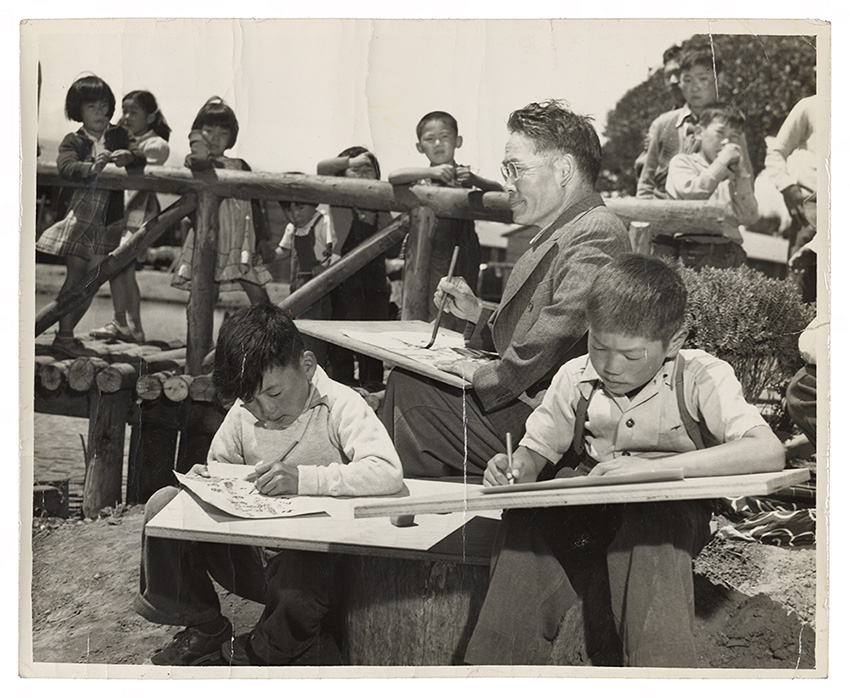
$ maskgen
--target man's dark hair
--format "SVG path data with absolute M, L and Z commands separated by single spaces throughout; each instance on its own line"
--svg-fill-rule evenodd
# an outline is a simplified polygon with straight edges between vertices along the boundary
M 264 303 L 240 309 L 224 320 L 220 329 L 216 346 L 212 380 L 222 402 L 231 402 L 237 398 L 250 401 L 261 387 L 264 374 L 271 368 L 296 365 L 303 355 L 304 347 L 302 337 L 287 311 L 269 303 Z
M 740 109 L 734 106 L 725 104 L 716 104 L 705 109 L 700 113 L 699 124 L 704 128 L 708 127 L 714 120 L 721 120 L 725 125 L 738 130 L 743 130 L 745 122 L 745 115 Z
M 89 75 L 80 78 L 74 81 L 67 92 L 65 104 L 65 114 L 69 120 L 82 123 L 82 103 L 87 102 L 107 101 L 108 106 L 108 116 L 110 120 L 114 113 L 116 102 L 115 96 L 107 83 L 97 76 Z
M 441 121 L 452 129 L 457 137 L 459 132 L 457 120 L 450 113 L 443 111 L 433 111 L 423 116 L 417 124 L 416 131 L 417 140 L 419 140 L 426 124 L 432 121 Z
M 684 323 L 687 300 L 687 290 L 679 273 L 671 266 L 660 258 L 631 253 L 627 253 L 616 257 L 600 268 L 591 286 L 587 299 L 587 317 L 589 325 L 593 330 L 668 342 Z
M 687 70 L 696 66 L 702 66 L 719 74 L 722 70 L 722 65 L 719 57 L 713 49 L 711 44 L 707 42 L 695 42 L 684 46 L 679 60 L 680 72 Z
M 581 172 L 591 184 L 595 183 L 599 173 L 601 162 L 601 145 L 597 134 L 593 126 L 591 117 L 579 115 L 569 110 L 567 104 L 561 100 L 547 100 L 539 103 L 532 103 L 521 109 L 512 112 L 507 121 L 508 130 L 512 133 L 518 133 L 530 139 L 535 143 L 536 151 L 556 151 L 560 153 L 573 155 Z

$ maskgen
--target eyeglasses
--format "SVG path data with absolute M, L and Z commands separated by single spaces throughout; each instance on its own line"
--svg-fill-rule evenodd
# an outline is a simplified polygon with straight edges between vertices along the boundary
M 547 157 L 537 158 L 531 160 L 524 164 L 511 161 L 501 163 L 500 171 L 505 181 L 509 179 L 516 181 L 523 177 L 529 171 L 538 168 L 530 163 L 547 161 L 552 159 L 552 155 Z

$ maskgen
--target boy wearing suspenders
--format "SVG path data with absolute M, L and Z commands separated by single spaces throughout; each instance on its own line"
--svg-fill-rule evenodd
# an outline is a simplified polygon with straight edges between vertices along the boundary
M 680 350 L 688 333 L 684 324 L 687 291 L 677 272 L 660 259 L 629 253 L 614 259 L 600 270 L 587 297 L 588 355 L 568 361 L 557 373 L 540 406 L 530 416 L 509 473 L 506 454 L 495 455 L 485 471 L 484 485 L 532 482 L 547 475 L 597 477 L 660 467 L 683 468 L 685 478 L 781 470 L 785 464 L 782 445 L 753 406 L 747 404 L 731 366 L 700 350 Z M 670 667 L 697 666 L 693 635 L 693 591 L 692 560 L 709 540 L 710 500 L 691 500 L 506 511 L 494 554 L 489 589 L 465 658 L 471 664 L 546 664 L 561 618 L 579 598 L 584 602 L 586 639 L 593 663 Z

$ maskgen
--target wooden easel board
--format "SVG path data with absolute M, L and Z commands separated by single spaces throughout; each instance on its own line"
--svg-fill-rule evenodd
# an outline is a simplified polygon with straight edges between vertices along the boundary
M 506 492 L 504 486 L 501 492 L 485 493 L 484 487 L 467 485 L 465 491 L 423 496 L 415 496 L 377 503 L 365 503 L 353 506 L 356 519 L 373 517 L 430 514 L 445 512 L 473 512 L 481 510 L 546 507 L 694 499 L 709 499 L 719 497 L 735 497 L 747 495 L 767 495 L 790 486 L 809 480 L 809 470 L 800 469 L 770 473 L 698 478 L 658 482 L 645 482 L 611 485 L 529 490 L 519 485 L 516 492 Z
M 380 360 L 391 366 L 403 367 L 416 373 L 458 388 L 471 387 L 471 383 L 456 375 L 451 374 L 419 361 L 401 352 L 378 346 L 346 335 L 347 331 L 378 334 L 386 333 L 415 332 L 422 333 L 426 342 L 430 336 L 433 324 L 421 321 L 344 321 L 298 319 L 295 322 L 299 330 L 305 335 L 337 345 Z M 440 334 L 460 335 L 449 330 L 441 330 Z
M 350 515 L 315 515 L 283 519 L 240 519 L 226 514 L 203 502 L 186 490 L 181 490 L 177 497 L 148 523 L 145 530 L 149 536 L 206 542 L 252 545 L 280 548 L 412 559 L 441 560 L 474 564 L 488 564 L 500 513 L 496 511 L 480 511 L 472 517 L 461 511 L 452 514 L 417 516 L 412 526 L 394 526 L 388 517 L 353 521 Z M 446 496 L 458 492 L 462 498 L 464 484 L 429 481 L 406 481 L 412 493 Z M 367 498 L 373 502 L 387 498 Z

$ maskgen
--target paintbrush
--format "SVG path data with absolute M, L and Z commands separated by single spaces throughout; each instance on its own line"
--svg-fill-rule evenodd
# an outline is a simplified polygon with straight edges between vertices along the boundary
M 449 298 L 449 294 L 444 294 L 443 301 L 437 315 L 430 340 L 423 348 L 430 348 L 435 342 L 438 332 L 442 316 L 444 313 L 448 304 Z M 450 281 L 453 275 L 459 252 L 459 247 L 455 245 L 453 252 L 446 279 Z

